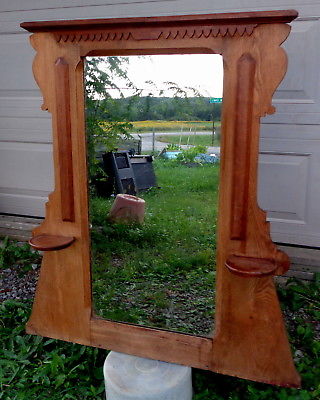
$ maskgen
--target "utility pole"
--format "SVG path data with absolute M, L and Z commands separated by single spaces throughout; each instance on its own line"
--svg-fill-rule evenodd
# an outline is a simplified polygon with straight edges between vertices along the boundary
M 155 152 L 155 130 L 153 126 L 152 135 L 152 153 L 154 156 Z
M 212 115 L 212 146 L 214 146 L 215 134 L 215 123 L 213 113 Z
M 214 112 L 214 104 L 221 103 L 223 99 L 221 98 L 216 98 L 214 97 L 209 99 L 209 103 L 211 103 L 213 104 L 212 115 L 212 146 L 214 146 L 215 133 L 215 129 Z

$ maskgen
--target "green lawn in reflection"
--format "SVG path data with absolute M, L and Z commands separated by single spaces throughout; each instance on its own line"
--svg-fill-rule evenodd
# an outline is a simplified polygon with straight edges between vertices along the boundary
M 90 208 L 92 250 L 92 286 L 95 311 L 99 316 L 113 320 L 206 336 L 212 334 L 214 307 L 215 255 L 218 181 L 219 166 L 211 164 L 193 167 L 159 159 L 154 162 L 155 171 L 160 188 L 154 188 L 138 195 L 146 201 L 146 216 L 144 225 L 112 224 L 108 222 L 107 215 L 114 199 L 91 197 Z

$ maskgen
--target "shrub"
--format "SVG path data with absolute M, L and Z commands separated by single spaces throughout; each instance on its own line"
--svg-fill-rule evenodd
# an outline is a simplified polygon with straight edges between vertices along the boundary
M 196 162 L 195 157 L 202 153 L 206 153 L 206 147 L 201 145 L 198 145 L 185 150 L 182 150 L 180 154 L 177 155 L 176 160 L 183 163 L 192 163 Z

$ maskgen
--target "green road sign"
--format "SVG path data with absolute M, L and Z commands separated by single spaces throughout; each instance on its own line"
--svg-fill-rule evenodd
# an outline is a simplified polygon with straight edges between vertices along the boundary
M 210 98 L 209 101 L 209 103 L 222 103 L 223 98 Z

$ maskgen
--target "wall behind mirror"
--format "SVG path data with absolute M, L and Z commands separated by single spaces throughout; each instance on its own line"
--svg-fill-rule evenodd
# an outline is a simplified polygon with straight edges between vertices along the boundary
M 220 125 L 223 71 L 221 55 L 189 55 L 171 55 L 86 58 L 85 67 L 87 139 L 88 157 L 92 270 L 92 287 L 94 308 L 97 315 L 112 320 L 212 337 L 214 310 L 217 200 L 219 181 Z M 145 215 L 143 223 L 123 223 L 110 220 L 109 213 L 118 190 L 137 196 L 145 201 Z M 131 169 L 132 174 L 120 188 L 117 184 L 117 173 L 124 167 Z

